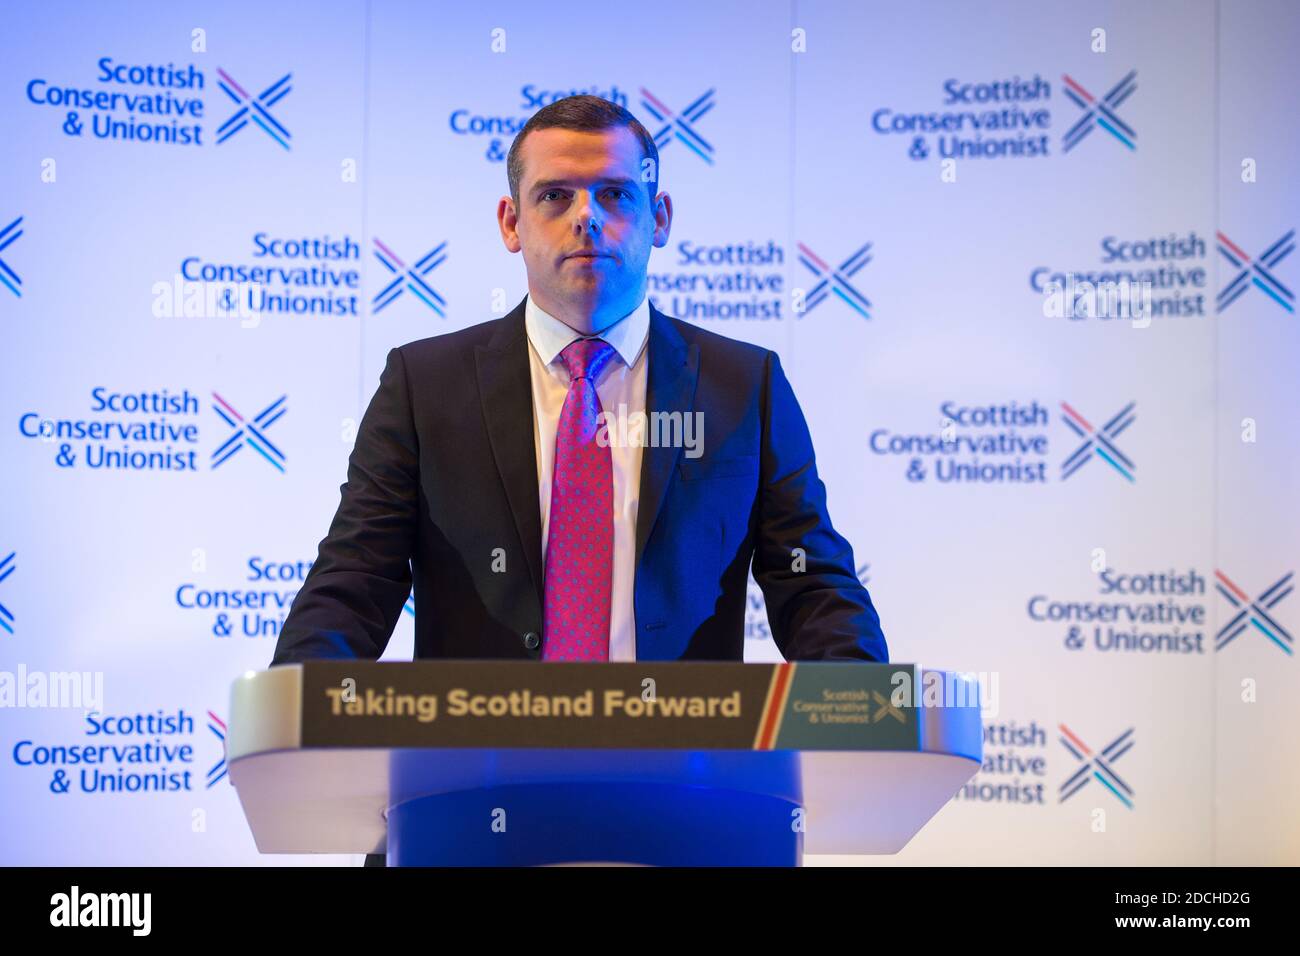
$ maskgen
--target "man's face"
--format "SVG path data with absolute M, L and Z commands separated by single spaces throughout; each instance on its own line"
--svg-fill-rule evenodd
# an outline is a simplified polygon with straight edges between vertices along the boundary
M 541 308 L 582 332 L 598 331 L 631 312 L 645 295 L 647 265 L 651 248 L 667 244 L 673 210 L 667 193 L 659 193 L 652 208 L 646 183 L 641 180 L 643 155 L 637 137 L 625 126 L 598 131 L 576 131 L 553 128 L 531 132 L 521 146 L 523 165 L 518 206 L 507 196 L 499 201 L 498 218 L 504 242 L 511 252 L 523 252 L 530 295 Z

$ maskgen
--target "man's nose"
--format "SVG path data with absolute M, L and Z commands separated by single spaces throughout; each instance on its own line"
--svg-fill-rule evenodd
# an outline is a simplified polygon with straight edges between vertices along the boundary
M 574 207 L 575 213 L 574 232 L 578 235 L 582 235 L 588 231 L 599 232 L 602 224 L 600 209 L 592 193 L 579 190 Z

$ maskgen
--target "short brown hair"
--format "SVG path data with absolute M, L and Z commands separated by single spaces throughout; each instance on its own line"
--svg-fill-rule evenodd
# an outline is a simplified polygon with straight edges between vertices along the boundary
M 641 143 L 643 157 L 651 160 L 655 178 L 648 182 L 647 187 L 652 208 L 656 196 L 659 167 L 659 155 L 654 139 L 644 126 L 627 109 L 605 98 L 588 94 L 575 94 L 552 102 L 534 113 L 516 135 L 507 156 L 507 176 L 511 196 L 517 208 L 523 173 L 522 144 L 529 133 L 539 129 L 558 128 L 581 131 L 598 131 L 618 127 L 629 127 Z

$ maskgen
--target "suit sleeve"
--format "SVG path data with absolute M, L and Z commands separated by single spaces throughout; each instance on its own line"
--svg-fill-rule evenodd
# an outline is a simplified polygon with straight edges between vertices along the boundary
M 376 659 L 382 655 L 410 592 L 412 580 L 410 562 L 414 547 L 418 500 L 418 448 L 404 361 L 400 349 L 391 349 L 376 392 L 360 422 L 337 512 L 280 633 L 271 666 L 319 658 L 353 658 Z
M 764 594 L 771 633 L 786 660 L 858 660 L 888 662 L 888 650 L 877 612 L 866 588 L 859 582 L 850 543 L 833 529 L 827 508 L 825 488 L 817 473 L 814 452 L 807 424 L 776 354 L 769 351 L 763 397 L 763 429 L 760 474 L 760 501 L 753 573 Z M 796 549 L 802 549 L 802 567 Z

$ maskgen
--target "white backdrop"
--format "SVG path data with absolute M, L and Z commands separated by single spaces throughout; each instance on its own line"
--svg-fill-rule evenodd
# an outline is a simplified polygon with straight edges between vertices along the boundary
M 1300 864 L 1297 612 L 1297 349 L 1295 227 L 1300 220 L 1294 70 L 1300 8 L 1289 2 L 1012 3 L 678 2 L 552 19 L 534 4 L 291 3 L 17 3 L 0 38 L 0 319 L 5 360 L 0 392 L 4 509 L 0 538 L 0 863 L 355 863 L 359 857 L 259 857 L 222 766 L 230 680 L 270 661 L 277 629 L 335 509 L 354 430 L 391 346 L 504 315 L 527 291 L 522 261 L 503 249 L 494 218 L 513 132 L 544 102 L 577 91 L 615 98 L 661 138 L 662 184 L 676 205 L 671 243 L 651 256 L 651 296 L 664 311 L 778 350 L 810 422 L 833 515 L 878 605 L 893 659 L 985 675 L 987 767 L 899 857 L 866 863 Z M 1147 281 L 1155 313 L 1145 318 L 1064 315 L 1048 280 L 1119 272 Z M 245 316 L 218 308 L 250 288 L 198 282 L 227 270 L 303 270 L 252 293 L 267 308 Z M 102 673 L 102 694 L 53 709 L 34 695 L 46 676 Z M 754 588 L 747 657 L 778 659 Z M 99 745 L 149 747 L 141 761 L 71 762 Z M 386 657 L 410 658 L 412 617 L 405 614 Z

